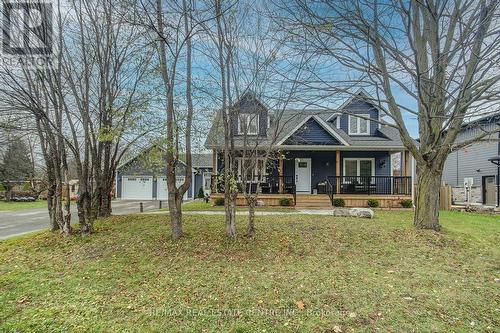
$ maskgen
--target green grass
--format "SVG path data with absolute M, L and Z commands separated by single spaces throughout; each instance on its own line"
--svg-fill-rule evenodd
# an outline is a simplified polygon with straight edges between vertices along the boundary
M 203 201 L 192 201 L 184 203 L 182 207 L 183 211 L 224 211 L 224 206 L 214 206 L 211 202 L 207 203 Z M 285 212 L 289 212 L 294 211 L 294 207 L 267 207 L 256 207 L 256 211 L 266 211 Z M 235 209 L 238 211 L 248 211 L 248 207 L 243 206 L 239 206 Z
M 253 241 L 242 236 L 232 243 L 225 238 L 223 216 L 184 216 L 185 238 L 177 242 L 171 242 L 166 216 L 120 216 L 97 222 L 96 233 L 88 237 L 65 238 L 45 232 L 0 243 L 0 331 L 67 332 L 117 332 L 319 332 L 352 331 L 443 332 L 496 331 L 500 325 L 499 309 L 500 273 L 500 217 L 456 212 L 442 213 L 443 233 L 413 230 L 410 212 L 379 211 L 373 220 L 319 216 L 269 216 L 256 218 L 258 233 Z M 246 222 L 242 216 L 238 222 L 238 231 L 243 232 Z
M 44 200 L 36 200 L 38 201 L 30 202 L 10 202 L 0 201 L 0 211 L 10 211 L 27 209 L 38 208 L 42 208 L 47 207 L 47 202 Z

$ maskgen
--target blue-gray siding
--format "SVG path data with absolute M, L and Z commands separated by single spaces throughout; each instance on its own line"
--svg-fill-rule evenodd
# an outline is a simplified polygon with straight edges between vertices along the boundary
M 336 163 L 335 152 L 303 151 L 290 151 L 285 152 L 284 169 L 284 175 L 286 176 L 295 177 L 295 158 L 311 158 L 311 186 L 313 190 L 319 182 L 325 181 L 328 176 L 335 176 Z M 341 159 L 340 163 L 342 176 L 344 174 L 343 165 L 343 158 L 375 158 L 375 176 L 391 176 L 391 163 L 390 152 L 384 151 L 357 151 L 353 152 L 345 151 L 340 152 Z M 277 174 L 276 168 L 274 169 L 273 174 Z
M 463 187 L 464 178 L 473 178 L 474 186 L 482 187 L 482 180 L 483 176 L 495 176 L 497 173 L 497 167 L 492 163 L 488 161 L 488 159 L 500 154 L 499 134 L 495 133 L 485 141 L 476 143 L 468 147 L 452 153 L 448 156 L 443 169 L 443 182 L 454 187 Z M 479 128 L 465 130 L 458 135 L 457 142 L 461 142 L 478 135 L 482 130 Z M 487 131 L 491 131 L 495 129 L 495 124 L 484 125 L 483 129 Z
M 311 118 L 303 125 L 291 136 L 284 142 L 284 145 L 340 145 L 339 141 L 335 138 L 318 123 L 315 119 Z
M 376 121 L 370 121 L 370 135 L 377 135 L 377 131 L 379 124 L 377 121 L 379 116 L 379 112 L 377 108 L 374 107 L 370 104 L 364 101 L 359 100 L 355 100 L 346 107 L 346 112 L 354 114 L 369 114 L 370 118 L 376 120 Z M 340 128 L 346 132 L 344 133 L 349 133 L 349 114 L 343 113 L 340 117 Z

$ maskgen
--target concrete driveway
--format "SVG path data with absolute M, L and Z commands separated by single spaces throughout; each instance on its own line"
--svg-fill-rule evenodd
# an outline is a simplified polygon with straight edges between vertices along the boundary
M 12 211 L 0 211 L 0 240 L 24 234 L 35 231 L 46 229 L 49 224 L 49 217 L 47 208 L 37 208 L 35 209 L 31 209 Z M 124 215 L 128 214 L 139 213 L 140 205 L 140 201 L 113 201 L 112 204 L 113 215 Z M 144 212 L 158 209 L 159 205 L 159 201 L 143 201 Z M 78 218 L 76 208 L 76 206 L 73 202 L 71 207 L 72 217 L 72 223 L 78 223 Z M 165 201 L 162 205 L 166 206 Z

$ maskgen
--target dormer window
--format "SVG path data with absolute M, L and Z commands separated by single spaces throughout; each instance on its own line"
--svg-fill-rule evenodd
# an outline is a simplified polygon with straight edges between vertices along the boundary
M 243 114 L 239 114 L 238 119 L 238 134 L 243 135 L 257 135 L 258 133 L 259 115 L 257 114 L 241 113 Z
M 370 120 L 369 122 L 370 115 L 368 114 L 361 114 L 358 116 L 349 115 L 349 135 L 369 135 L 370 131 Z

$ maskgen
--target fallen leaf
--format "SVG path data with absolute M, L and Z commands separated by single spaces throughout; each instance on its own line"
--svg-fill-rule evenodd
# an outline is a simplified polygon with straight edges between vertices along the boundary
M 304 310 L 305 306 L 304 302 L 301 300 L 300 300 L 296 302 L 297 306 L 300 310 Z

